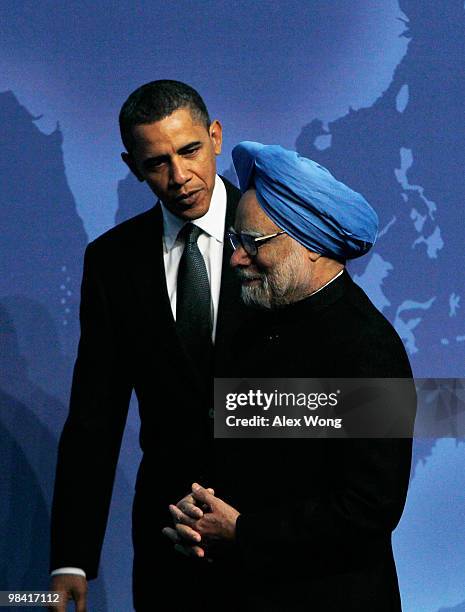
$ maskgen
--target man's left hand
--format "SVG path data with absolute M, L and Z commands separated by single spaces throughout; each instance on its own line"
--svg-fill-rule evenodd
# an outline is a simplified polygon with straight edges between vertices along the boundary
M 205 505 L 209 507 L 209 511 L 204 512 L 203 516 L 193 523 L 192 528 L 201 536 L 201 542 L 207 545 L 223 542 L 228 543 L 235 541 L 236 523 L 237 519 L 240 514 L 237 510 L 196 483 L 192 484 L 192 494 L 199 505 Z M 176 528 L 182 537 L 183 526 L 178 523 Z
M 181 512 L 180 503 L 176 506 L 169 506 L 175 523 L 175 529 L 168 528 L 163 529 L 164 534 L 172 540 L 177 550 L 186 554 L 205 558 L 206 548 L 212 545 L 231 542 L 235 540 L 235 532 L 236 520 L 240 513 L 234 508 L 219 498 L 214 496 L 212 489 L 206 489 L 194 482 L 191 496 L 187 496 L 181 500 L 190 502 L 182 508 L 185 512 Z M 198 513 L 194 519 L 192 501 L 203 508 L 204 512 L 199 512 L 199 508 L 194 508 Z

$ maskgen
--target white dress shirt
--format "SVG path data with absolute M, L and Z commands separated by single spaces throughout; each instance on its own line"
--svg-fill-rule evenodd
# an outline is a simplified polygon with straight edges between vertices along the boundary
M 225 185 L 217 175 L 209 210 L 204 216 L 191 222 L 202 230 L 197 243 L 205 262 L 210 284 L 211 295 L 212 341 L 215 339 L 221 279 L 224 234 L 225 228 L 226 202 L 227 198 Z M 168 294 L 174 319 L 176 318 L 177 276 L 181 257 L 184 249 L 184 243 L 178 239 L 179 232 L 187 222 L 172 214 L 162 203 L 163 221 L 163 255 Z
M 224 183 L 217 174 L 208 213 L 192 222 L 203 230 L 199 236 L 197 244 L 205 262 L 211 289 L 212 326 L 212 341 L 215 339 L 220 290 L 227 194 Z M 163 257 L 168 294 L 174 318 L 176 320 L 177 275 L 180 261 L 184 247 L 183 241 L 178 240 L 178 234 L 186 222 L 172 214 L 161 202 L 163 217 Z M 62 567 L 52 571 L 51 576 L 59 574 L 73 574 L 87 577 L 83 569 L 72 567 Z

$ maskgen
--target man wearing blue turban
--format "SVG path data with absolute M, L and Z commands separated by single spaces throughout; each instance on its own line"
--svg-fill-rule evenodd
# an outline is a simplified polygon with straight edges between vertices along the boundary
M 309 249 L 340 261 L 364 255 L 375 242 L 378 229 L 378 219 L 376 213 L 362 196 L 334 178 L 328 170 L 317 163 L 294 152 L 277 145 L 266 146 L 253 142 L 242 142 L 233 149 L 233 158 L 242 193 L 252 186 L 256 191 L 256 196 L 261 207 L 268 217 L 297 241 Z
M 411 437 L 380 439 L 263 439 L 217 440 L 216 468 L 217 482 L 208 483 L 218 496 L 197 485 L 192 490 L 197 505 L 184 502 L 170 508 L 177 525 L 166 533 L 192 554 L 215 556 L 214 543 L 225 542 L 223 556 L 229 559 L 233 592 L 240 595 L 242 609 L 262 611 L 363 612 L 400 612 L 401 605 L 390 535 L 401 517 L 406 497 L 411 461 Z M 247 304 L 263 309 L 259 316 L 239 333 L 231 349 L 231 367 L 223 376 L 282 378 L 412 378 L 412 372 L 402 342 L 392 326 L 351 279 L 345 268 L 345 260 L 366 254 L 377 238 L 377 215 L 363 197 L 335 179 L 327 169 L 284 148 L 243 141 L 232 151 L 242 193 L 230 239 L 234 250 L 230 261 L 242 282 L 242 298 Z M 412 418 L 415 411 L 414 401 L 404 409 Z

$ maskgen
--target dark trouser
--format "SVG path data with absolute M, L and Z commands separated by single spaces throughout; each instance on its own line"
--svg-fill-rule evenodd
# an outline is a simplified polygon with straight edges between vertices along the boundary
M 253 569 L 245 572 L 240 559 L 232 550 L 210 563 L 200 559 L 187 557 L 175 551 L 172 542 L 160 532 L 163 527 L 172 525 L 167 499 L 157 505 L 150 496 L 142 500 L 140 496 L 135 501 L 133 513 L 133 534 L 134 554 L 133 577 L 133 599 L 136 612 L 152 612 L 160 610 L 175 612 L 294 612 L 401 612 L 401 607 L 396 574 L 389 539 L 384 543 L 373 540 L 372 548 L 363 540 L 363 554 L 350 557 L 346 554 L 324 559 L 314 556 L 311 550 L 302 549 L 298 554 L 285 554 L 278 558 L 279 562 L 266 567 L 256 559 Z M 166 513 L 159 512 L 160 506 L 166 507 Z
M 190 612 L 216 610 L 227 612 L 238 609 L 237 601 L 238 587 L 242 587 L 237 578 L 240 569 L 232 558 L 226 561 L 218 559 L 210 563 L 202 559 L 188 557 L 174 550 L 174 544 L 160 532 L 162 528 L 173 524 L 168 508 L 168 504 L 177 502 L 176 496 L 157 501 L 151 496 L 138 493 L 134 501 L 132 522 L 132 534 L 134 550 L 133 577 L 133 599 L 134 607 L 137 612 L 151 612 L 165 609 L 171 612 Z
M 209 562 L 202 560 L 189 558 L 175 551 L 171 542 L 159 540 L 159 547 L 146 552 L 139 549 L 135 551 L 133 570 L 133 595 L 134 607 L 137 612 L 150 612 L 161 609 L 168 609 L 173 612 L 185 612 L 236 611 L 242 607 L 237 597 L 239 589 L 244 585 L 237 584 L 238 578 L 233 568 L 220 561 Z

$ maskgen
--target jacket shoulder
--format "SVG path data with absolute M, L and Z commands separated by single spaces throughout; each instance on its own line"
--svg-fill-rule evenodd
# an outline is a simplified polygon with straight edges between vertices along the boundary
M 154 238 L 161 225 L 161 216 L 158 204 L 153 207 L 113 227 L 102 234 L 89 243 L 86 250 L 98 254 L 110 253 L 116 251 L 120 251 L 131 247 L 134 243 L 138 244 L 140 240 L 149 235 Z
M 397 337 L 397 333 L 390 322 L 376 307 L 362 288 L 351 279 L 348 283 L 348 289 L 346 295 L 346 303 L 348 308 L 351 312 L 354 321 L 358 323 L 361 331 L 368 330 L 372 333 L 378 332 L 382 334 L 388 333 L 388 335 L 395 334 Z
M 220 177 L 224 184 L 226 189 L 228 207 L 232 207 L 235 209 L 242 195 L 241 191 L 231 182 L 223 176 L 221 174 Z
M 352 340 L 352 346 L 359 355 L 365 355 L 367 371 L 375 371 L 379 367 L 381 372 L 385 372 L 384 376 L 402 377 L 411 375 L 410 365 L 404 345 L 392 323 L 378 310 L 360 286 L 349 278 L 344 306 L 346 313 L 345 321 L 350 321 L 349 327 Z

